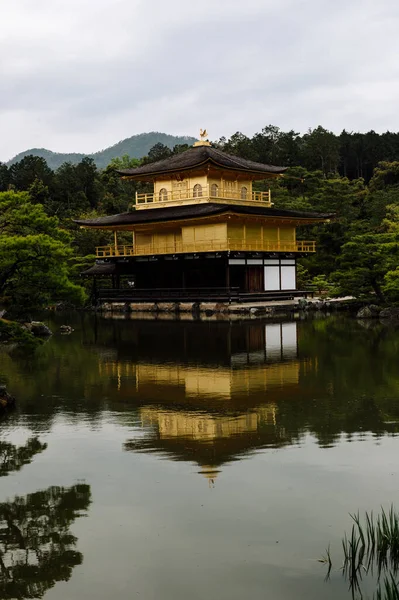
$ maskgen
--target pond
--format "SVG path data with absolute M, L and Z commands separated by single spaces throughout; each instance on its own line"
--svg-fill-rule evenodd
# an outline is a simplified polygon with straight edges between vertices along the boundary
M 178 320 L 111 319 L 90 314 L 70 314 L 45 317 L 55 334 L 32 358 L 2 351 L 0 379 L 17 398 L 17 410 L 0 422 L 0 598 L 92 599 L 101 600 L 135 598 L 171 600 L 214 598 L 220 600 L 265 599 L 282 600 L 351 598 L 342 570 L 342 535 L 352 527 L 349 513 L 399 505 L 399 370 L 398 365 L 399 331 L 392 327 L 341 318 L 325 318 L 278 322 L 256 320 L 245 322 Z M 327 566 L 319 562 L 329 544 L 334 562 L 329 581 L 324 581 Z M 364 597 L 372 597 L 375 582 L 365 581 Z M 72 335 L 60 335 L 60 324 L 73 325 Z

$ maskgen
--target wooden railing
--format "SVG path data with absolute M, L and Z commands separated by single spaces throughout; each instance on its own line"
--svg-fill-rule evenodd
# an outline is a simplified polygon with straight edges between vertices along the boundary
M 251 193 L 248 191 L 244 192 L 242 189 L 234 190 L 223 188 L 219 186 L 217 190 L 212 186 L 207 185 L 200 188 L 190 188 L 175 190 L 157 194 L 151 193 L 136 193 L 136 206 L 152 204 L 150 205 L 167 205 L 172 203 L 188 201 L 208 201 L 217 202 L 221 200 L 229 200 L 236 203 L 256 202 L 268 206 L 272 206 L 270 190 L 265 192 L 255 191 Z
M 128 256 L 134 256 L 134 249 L 132 245 L 119 245 L 117 246 L 100 246 L 96 248 L 96 256 L 101 258 L 108 257 L 123 256 L 121 257 Z
M 316 251 L 316 245 L 315 241 L 266 241 L 260 242 L 238 241 L 229 239 L 225 241 L 215 241 L 215 240 L 191 242 L 179 242 L 163 244 L 161 243 L 151 243 L 134 247 L 132 246 L 105 246 L 97 247 L 96 254 L 98 258 L 122 256 L 138 256 L 204 252 L 223 251 L 282 252 L 303 252 L 310 253 Z

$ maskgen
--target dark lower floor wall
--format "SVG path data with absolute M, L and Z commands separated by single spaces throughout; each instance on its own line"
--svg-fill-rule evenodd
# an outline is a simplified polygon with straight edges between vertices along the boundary
M 137 262 L 135 270 L 135 287 L 140 288 L 153 288 L 151 287 L 169 288 L 228 287 L 227 276 L 228 265 L 226 260 L 222 258 L 208 259 L 200 259 L 183 260 L 179 259 L 175 260 L 163 260 L 143 262 Z
M 114 274 L 108 278 L 114 288 L 129 287 L 136 289 L 173 288 L 236 288 L 242 292 L 255 292 L 289 290 L 296 290 L 296 257 L 236 257 L 224 256 L 208 257 L 204 256 L 194 257 L 179 257 L 148 258 L 115 263 Z M 99 285 L 103 287 L 104 277 Z

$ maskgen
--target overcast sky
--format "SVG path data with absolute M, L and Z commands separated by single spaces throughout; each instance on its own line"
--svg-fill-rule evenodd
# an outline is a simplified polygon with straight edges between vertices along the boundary
M 238 130 L 250 136 L 268 124 L 303 132 L 320 124 L 334 131 L 399 130 L 399 0 L 0 0 L 0 160 L 6 161 L 19 152 L 36 146 L 62 152 L 95 152 L 134 134 L 151 131 L 198 136 L 199 127 L 207 128 L 211 139 L 228 136 Z

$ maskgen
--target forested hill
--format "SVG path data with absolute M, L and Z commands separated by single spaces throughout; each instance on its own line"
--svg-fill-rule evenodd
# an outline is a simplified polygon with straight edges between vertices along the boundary
M 157 132 L 150 132 L 136 135 L 125 139 L 110 147 L 92 154 L 68 153 L 58 153 L 45 149 L 34 148 L 20 153 L 8 162 L 8 166 L 18 162 L 26 156 L 31 155 L 44 158 L 51 169 L 56 171 L 65 161 L 76 165 L 86 156 L 93 159 L 98 169 L 102 169 L 107 167 L 113 158 L 117 158 L 126 155 L 135 158 L 141 158 L 147 155 L 153 146 L 160 143 L 172 149 L 176 145 L 188 144 L 192 145 L 197 139 L 187 136 L 175 136 Z

